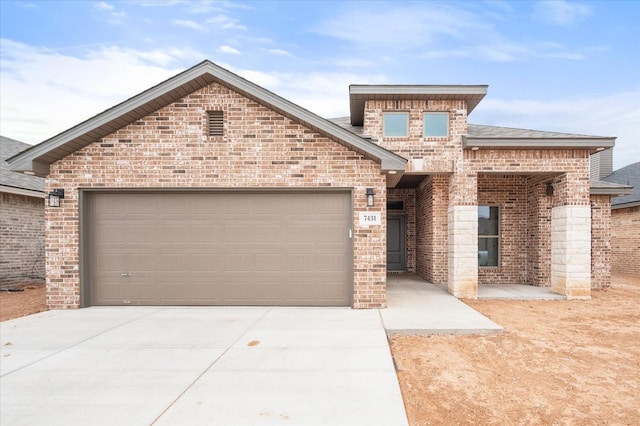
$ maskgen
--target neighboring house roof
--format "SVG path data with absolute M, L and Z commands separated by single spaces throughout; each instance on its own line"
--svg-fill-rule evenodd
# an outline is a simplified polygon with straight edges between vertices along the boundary
M 4 192 L 37 197 L 44 197 L 44 179 L 34 176 L 30 176 L 20 173 L 15 172 L 10 170 L 9 165 L 6 160 L 11 157 L 29 148 L 31 145 L 12 139 L 0 135 L 0 192 Z
M 602 180 L 611 183 L 626 185 L 633 188 L 627 195 L 616 197 L 612 199 L 612 209 L 640 206 L 640 162 L 636 162 L 613 172 Z
M 350 99 L 350 121 L 353 126 L 363 126 L 364 116 L 365 101 L 370 100 L 463 100 L 467 101 L 467 114 L 471 113 L 487 93 L 488 85 L 356 85 L 354 84 L 349 86 Z
M 472 124 L 468 124 L 468 130 L 467 135 L 463 136 L 463 148 L 478 149 L 482 148 L 505 149 L 561 149 L 565 148 L 574 149 L 589 149 L 594 152 L 615 146 L 615 137 L 594 136 L 513 128 Z
M 221 84 L 335 141 L 349 148 L 381 163 L 381 171 L 404 171 L 406 160 L 400 156 L 354 134 L 327 120 L 209 61 L 205 60 L 193 67 L 53 137 L 13 157 L 9 161 L 12 171 L 31 171 L 40 176 L 46 176 L 49 172 L 49 165 L 83 147 L 100 139 L 117 130 L 214 82 Z

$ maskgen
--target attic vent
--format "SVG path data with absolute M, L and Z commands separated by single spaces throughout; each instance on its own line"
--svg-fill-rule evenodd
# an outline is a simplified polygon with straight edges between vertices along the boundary
M 223 111 L 208 111 L 208 136 L 223 136 Z

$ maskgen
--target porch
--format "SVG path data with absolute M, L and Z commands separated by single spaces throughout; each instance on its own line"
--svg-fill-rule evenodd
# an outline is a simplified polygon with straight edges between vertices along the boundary
M 434 285 L 413 274 L 388 274 L 387 279 L 387 308 L 379 310 L 387 334 L 488 334 L 501 333 L 503 328 L 447 292 L 446 285 Z M 550 287 L 538 287 L 529 285 L 502 284 L 498 285 L 479 285 L 479 299 L 550 300 L 567 298 L 551 292 Z

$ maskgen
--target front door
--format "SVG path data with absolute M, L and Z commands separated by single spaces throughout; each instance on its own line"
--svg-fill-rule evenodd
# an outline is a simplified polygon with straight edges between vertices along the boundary
M 405 217 L 401 215 L 388 215 L 387 222 L 387 271 L 403 271 L 406 269 L 405 230 Z

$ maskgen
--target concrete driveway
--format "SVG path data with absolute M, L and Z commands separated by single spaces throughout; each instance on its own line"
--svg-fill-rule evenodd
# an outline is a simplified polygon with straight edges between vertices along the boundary
M 95 308 L 67 311 L 51 311 L 0 323 L 0 425 L 108 424 L 149 425 L 407 425 L 407 420 L 388 345 L 378 310 L 354 310 L 347 308 Z

